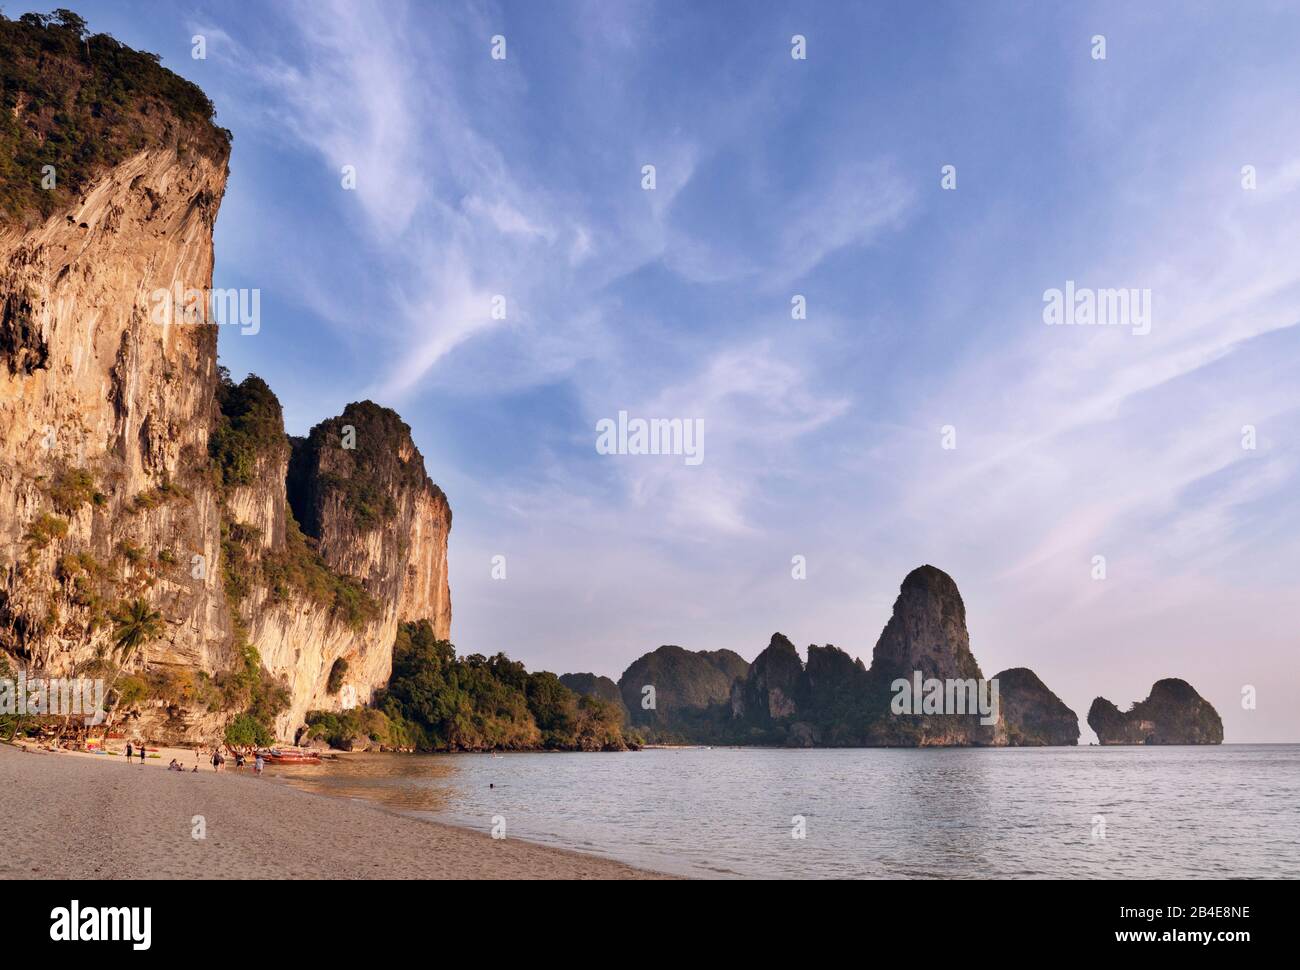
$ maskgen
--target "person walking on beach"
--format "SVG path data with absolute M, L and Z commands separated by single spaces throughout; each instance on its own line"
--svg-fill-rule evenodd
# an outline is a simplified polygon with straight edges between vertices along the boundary
M 262 774 L 264 767 L 264 760 L 260 751 L 256 753 L 255 762 L 255 772 L 258 776 Z
M 133 756 L 133 748 L 132 744 L 128 741 L 126 745 L 126 758 L 129 766 Z
M 221 762 L 219 751 L 214 748 L 211 761 L 215 772 L 219 770 L 220 760 Z
M 142 743 L 139 749 L 139 757 L 141 766 L 144 766 L 145 761 L 146 749 Z

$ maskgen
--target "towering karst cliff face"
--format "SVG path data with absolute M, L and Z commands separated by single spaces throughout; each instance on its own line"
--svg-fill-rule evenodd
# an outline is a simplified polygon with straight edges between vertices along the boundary
M 428 619 L 438 639 L 449 639 L 451 614 L 446 550 L 452 515 L 444 494 L 429 479 L 408 427 L 394 412 L 368 401 L 348 405 L 341 416 L 319 423 L 305 439 L 286 439 L 278 401 L 258 378 L 251 376 L 237 387 L 227 387 L 222 397 L 224 418 L 212 448 L 226 475 L 224 549 L 236 599 L 239 624 L 269 670 L 287 681 L 291 700 L 276 724 L 280 735 L 290 735 L 310 710 L 334 710 L 365 702 L 388 681 L 398 623 Z M 336 664 L 340 666 L 335 690 L 328 689 Z
M 328 621 L 308 605 L 291 598 L 279 604 L 265 591 L 250 613 L 251 637 L 272 669 L 283 668 L 304 683 L 288 716 L 289 723 L 298 725 L 307 710 L 333 710 L 344 704 L 368 701 L 375 689 L 387 683 L 392 663 L 392 648 L 399 622 L 429 619 L 438 639 L 450 639 L 451 612 L 447 557 L 451 512 L 444 494 L 428 477 L 407 425 L 392 411 L 367 401 L 348 405 L 341 416 L 319 423 L 305 439 L 294 440 L 290 464 L 279 468 L 280 497 L 287 493 L 289 522 L 301 524 L 303 536 L 291 537 L 316 552 L 331 574 L 359 578 L 369 602 L 354 605 L 345 586 L 344 599 Z M 330 696 L 325 689 L 330 668 L 341 659 L 348 667 L 340 695 Z M 340 608 L 352 620 L 340 624 Z
M 175 298 L 212 289 L 212 232 L 227 175 L 229 137 L 211 123 L 212 106 L 197 88 L 109 38 L 84 36 L 78 21 L 0 20 L 0 69 L 4 77 L 0 203 L 0 648 L 23 665 L 52 674 L 135 678 L 132 730 L 156 740 L 213 740 L 237 712 L 253 707 L 281 738 L 292 738 L 307 712 L 362 702 L 387 681 L 398 621 L 430 618 L 440 637 L 450 636 L 446 550 L 451 513 L 398 416 L 369 402 L 352 405 L 291 448 L 274 394 L 256 377 L 232 385 L 217 368 L 217 325 Z M 114 646 L 122 605 L 139 600 L 161 615 L 160 632 L 129 658 Z M 58 173 L 54 187 L 41 187 L 46 163 Z
M 910 677 L 914 671 L 921 671 L 926 678 L 980 678 L 982 674 L 971 652 L 964 603 L 953 578 L 929 564 L 911 571 L 903 581 L 890 618 L 874 648 L 872 670 L 889 677 Z
M 0 330 L 0 546 L 5 551 L 0 598 L 0 643 L 40 667 L 64 673 L 104 652 L 111 630 L 109 614 L 116 601 L 143 595 L 165 613 L 166 632 L 149 653 L 158 665 L 214 671 L 231 666 L 231 638 L 223 591 L 212 573 L 196 580 L 188 567 L 192 557 L 218 562 L 221 511 L 207 475 L 207 436 L 216 412 L 216 328 L 151 320 L 147 297 L 180 281 L 190 286 L 211 286 L 213 223 L 226 178 L 226 159 L 185 150 L 172 139 L 140 152 L 95 179 L 66 207 L 30 229 L 9 219 L 0 228 L 0 298 L 5 308 Z
M 446 496 L 426 475 L 423 459 L 411 439 L 410 429 L 394 411 L 367 401 L 348 405 L 341 416 L 319 423 L 305 439 L 295 439 L 289 473 L 289 502 L 304 532 L 317 539 L 323 559 L 343 574 L 369 577 L 367 588 L 378 600 L 394 603 L 398 620 L 430 619 L 438 638 L 449 637 L 451 611 L 447 571 L 447 537 L 452 518 Z
M 1157 681 L 1144 701 L 1134 703 L 1128 712 L 1122 712 L 1111 702 L 1101 697 L 1094 699 L 1088 714 L 1088 724 L 1096 733 L 1101 744 L 1160 745 L 1220 744 L 1223 740 L 1222 720 L 1215 708 L 1188 683 L 1180 679 L 1170 678 Z
M 990 744 L 993 731 L 974 714 L 921 714 L 922 698 L 913 697 L 915 714 L 896 714 L 886 702 L 893 697 L 891 686 L 898 678 L 914 682 L 919 672 L 920 681 L 980 680 L 984 677 L 970 649 L 965 606 L 955 581 L 946 573 L 928 564 L 915 569 L 904 578 L 890 618 L 874 647 L 869 690 L 874 696 L 874 715 L 867 736 L 885 744 L 949 745 Z

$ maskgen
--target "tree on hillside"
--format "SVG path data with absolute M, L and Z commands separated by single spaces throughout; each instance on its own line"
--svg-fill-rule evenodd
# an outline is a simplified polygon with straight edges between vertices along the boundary
M 128 603 L 122 604 L 113 615 L 114 629 L 114 645 L 120 666 L 125 667 L 144 644 L 158 637 L 164 628 L 161 614 L 151 609 L 146 600 L 138 598 Z
M 114 626 L 113 653 L 117 662 L 117 669 L 105 693 L 106 697 L 113 690 L 122 672 L 144 645 L 160 636 L 164 628 L 162 614 L 151 609 L 147 601 L 142 598 L 137 598 L 133 601 L 121 603 L 112 616 Z M 110 715 L 105 722 L 105 738 L 112 719 Z M 117 709 L 118 702 L 114 701 L 110 709 L 110 714 Z
M 226 730 L 224 737 L 225 744 L 231 750 L 251 755 L 259 748 L 270 747 L 274 742 L 274 737 L 264 724 L 248 713 L 241 713 Z

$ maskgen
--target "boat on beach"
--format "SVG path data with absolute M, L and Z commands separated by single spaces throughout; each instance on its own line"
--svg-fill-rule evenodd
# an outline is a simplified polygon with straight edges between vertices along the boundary
M 257 751 L 266 764 L 280 764 L 284 765 L 301 764 L 321 764 L 321 759 L 318 752 L 306 749 L 294 747 L 275 747 Z

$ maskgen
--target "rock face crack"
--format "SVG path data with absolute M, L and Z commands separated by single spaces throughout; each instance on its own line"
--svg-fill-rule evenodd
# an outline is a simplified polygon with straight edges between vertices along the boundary
M 4 294 L 0 309 L 0 354 L 11 374 L 31 374 L 37 370 L 47 368 L 49 360 L 49 346 L 35 318 L 35 313 L 32 300 L 24 293 L 11 291 Z

